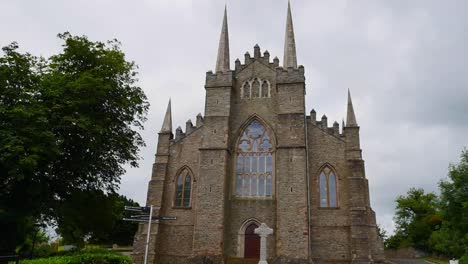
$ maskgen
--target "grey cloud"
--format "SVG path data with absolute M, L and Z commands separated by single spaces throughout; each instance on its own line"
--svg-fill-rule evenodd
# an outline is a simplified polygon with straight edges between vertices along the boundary
M 381 224 L 391 231 L 394 227 L 392 220 L 395 196 L 406 192 L 410 186 L 421 186 L 432 192 L 437 190 L 437 182 L 446 175 L 448 163 L 457 161 L 461 148 L 468 145 L 468 105 L 467 42 L 468 18 L 464 15 L 468 2 L 462 0 L 444 1 L 403 1 L 340 0 L 320 1 L 292 0 L 292 8 L 297 45 L 298 63 L 305 66 L 307 81 L 307 112 L 315 107 L 319 117 L 325 113 L 332 122 L 345 117 L 347 87 L 351 89 L 357 120 L 361 128 L 361 140 L 370 187 L 372 203 Z M 87 35 L 94 40 L 120 39 L 128 58 L 136 61 L 140 68 L 140 84 L 150 100 L 151 107 L 143 135 L 148 146 L 141 151 L 142 160 L 139 168 L 129 168 L 122 180 L 121 192 L 144 204 L 159 131 L 168 99 L 172 96 L 174 128 L 203 111 L 205 71 L 214 69 L 224 1 L 207 0 L 109 1 L 7 0 L 0 2 L 0 10 L 7 10 L 0 18 L 0 45 L 5 45 L 14 40 L 18 41 L 23 50 L 46 56 L 59 50 L 61 45 L 54 35 L 65 31 Z M 228 2 L 228 16 L 231 50 L 231 65 L 247 51 L 252 54 L 254 45 L 258 43 L 263 51 L 268 48 L 272 58 L 276 55 L 282 61 L 287 1 L 245 0 Z

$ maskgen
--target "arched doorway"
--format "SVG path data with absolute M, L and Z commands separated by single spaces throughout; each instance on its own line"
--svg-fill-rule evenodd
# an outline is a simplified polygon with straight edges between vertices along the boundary
M 254 233 L 254 230 L 259 226 L 255 223 L 250 223 L 245 230 L 244 252 L 244 258 L 250 258 L 259 259 L 260 255 L 260 236 Z

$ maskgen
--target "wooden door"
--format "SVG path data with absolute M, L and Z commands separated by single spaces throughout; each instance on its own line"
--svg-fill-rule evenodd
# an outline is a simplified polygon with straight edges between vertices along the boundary
M 254 233 L 254 230 L 259 227 L 255 223 L 251 223 L 246 229 L 245 233 L 244 254 L 244 258 L 252 258 L 259 259 L 260 255 L 260 236 Z

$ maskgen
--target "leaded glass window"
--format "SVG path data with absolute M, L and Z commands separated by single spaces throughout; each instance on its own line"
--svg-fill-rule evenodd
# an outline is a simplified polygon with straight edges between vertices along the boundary
M 185 208 L 189 208 L 190 206 L 191 192 L 192 182 L 192 178 L 188 170 L 186 169 L 185 169 L 181 171 L 177 177 L 176 183 L 175 202 L 174 206 L 176 207 Z
M 273 193 L 273 147 L 269 131 L 258 121 L 254 120 L 250 124 L 242 133 L 237 146 L 237 151 L 235 189 L 236 196 L 241 197 L 271 197 Z
M 337 207 L 337 179 L 335 174 L 333 170 L 327 166 L 324 167 L 319 176 L 319 191 L 320 207 Z

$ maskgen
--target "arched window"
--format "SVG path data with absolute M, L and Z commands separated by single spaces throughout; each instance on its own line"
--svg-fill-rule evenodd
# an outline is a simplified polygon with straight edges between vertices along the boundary
M 242 89 L 243 97 L 244 98 L 250 98 L 250 86 L 249 82 L 245 82 Z
M 253 120 L 249 125 L 242 133 L 237 145 L 235 191 L 236 196 L 241 197 L 271 197 L 273 193 L 273 146 L 271 140 L 269 131 L 257 120 Z
M 260 96 L 260 81 L 256 78 L 255 78 L 252 83 L 252 98 L 259 98 Z
M 337 179 L 335 174 L 333 170 L 329 167 L 325 166 L 322 170 L 319 176 L 319 187 L 320 203 L 320 207 L 337 207 Z
M 270 82 L 267 80 L 263 80 L 257 77 L 252 78 L 252 79 L 245 81 L 242 85 L 240 89 L 240 97 L 244 99 L 257 98 L 267 98 L 271 97 L 271 91 Z
M 174 204 L 175 207 L 184 208 L 188 208 L 190 207 L 191 197 L 192 177 L 188 169 L 183 169 L 178 175 L 176 181 L 175 206 Z
M 269 83 L 265 80 L 264 80 L 261 87 L 262 88 L 261 97 L 266 98 L 270 97 L 269 94 Z

